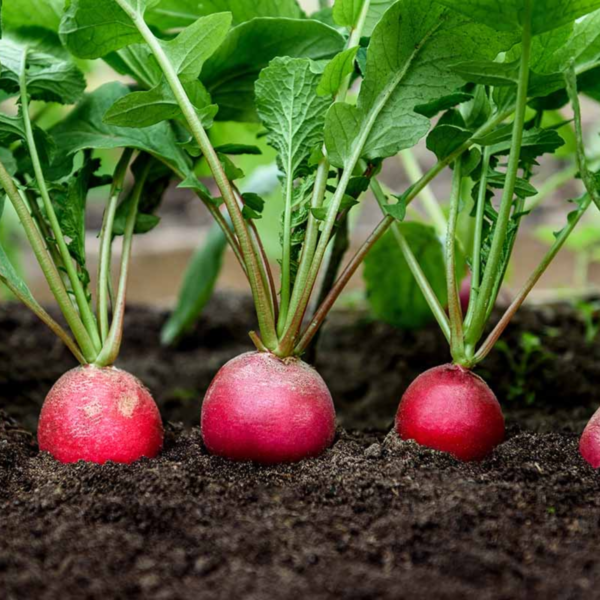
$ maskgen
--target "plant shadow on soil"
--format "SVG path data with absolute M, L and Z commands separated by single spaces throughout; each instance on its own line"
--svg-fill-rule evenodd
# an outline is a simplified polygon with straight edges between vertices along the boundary
M 581 322 L 568 305 L 522 310 L 505 339 L 517 353 L 522 332 L 539 335 L 550 355 L 525 378 L 540 406 L 506 402 L 512 380 L 503 354 L 495 351 L 481 370 L 503 404 L 508 424 L 507 441 L 482 463 L 461 464 L 446 456 L 388 434 L 399 398 L 408 384 L 423 370 L 449 360 L 444 341 L 434 327 L 418 332 L 401 332 L 355 314 L 335 313 L 323 334 L 317 366 L 331 388 L 341 423 L 334 446 L 318 459 L 274 467 L 232 463 L 207 455 L 199 434 L 200 401 L 215 372 L 227 360 L 251 347 L 246 333 L 253 321 L 251 304 L 246 297 L 217 296 L 194 331 L 174 350 L 161 348 L 156 340 L 166 313 L 133 307 L 128 314 L 121 366 L 141 378 L 151 388 L 168 423 L 166 447 L 160 459 L 129 465 L 61 465 L 37 451 L 33 433 L 41 402 L 54 381 L 74 364 L 62 347 L 25 309 L 3 305 L 0 313 L 0 447 L 0 597 L 10 599 L 133 598 L 156 599 L 398 599 L 402 598 L 479 599 L 570 599 L 599 597 L 600 565 L 596 542 L 600 523 L 600 476 L 584 463 L 577 453 L 578 434 L 599 403 L 600 344 L 585 345 Z

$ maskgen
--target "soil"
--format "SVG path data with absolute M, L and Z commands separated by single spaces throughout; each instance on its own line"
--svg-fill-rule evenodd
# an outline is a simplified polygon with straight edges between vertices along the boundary
M 335 444 L 321 458 L 275 468 L 232 463 L 207 455 L 197 427 L 202 396 L 219 365 L 250 347 L 246 333 L 253 323 L 251 305 L 246 297 L 217 296 L 199 324 L 175 350 L 161 348 L 156 340 L 167 314 L 141 307 L 129 310 L 121 366 L 140 377 L 153 391 L 167 422 L 167 443 L 161 458 L 129 465 L 62 465 L 38 451 L 33 433 L 40 404 L 53 382 L 74 363 L 58 342 L 23 308 L 0 306 L 0 523 L 0 599 L 142 598 L 147 599 L 419 599 L 600 599 L 600 557 L 596 549 L 600 520 L 600 477 L 577 453 L 578 434 L 599 403 L 600 343 L 585 344 L 580 317 L 566 304 L 521 311 L 505 340 L 516 365 L 510 368 L 507 353 L 495 352 L 480 370 L 497 393 L 507 416 L 508 438 L 485 462 L 464 464 L 388 433 L 400 395 L 421 370 L 448 360 L 446 345 L 434 327 L 418 332 L 400 332 L 356 313 L 335 313 L 322 336 L 316 365 L 332 389 L 340 424 Z M 538 335 L 546 350 L 529 361 L 533 368 L 522 367 L 522 334 Z

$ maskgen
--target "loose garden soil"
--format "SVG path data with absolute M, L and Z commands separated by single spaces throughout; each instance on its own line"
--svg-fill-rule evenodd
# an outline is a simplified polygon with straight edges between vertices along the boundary
M 316 364 L 332 390 L 341 423 L 334 446 L 318 459 L 276 467 L 231 463 L 209 456 L 203 448 L 198 426 L 201 398 L 218 367 L 250 346 L 246 333 L 253 323 L 251 304 L 246 297 L 215 297 L 199 324 L 175 350 L 160 348 L 157 334 L 167 314 L 137 307 L 129 310 L 121 366 L 141 378 L 152 390 L 168 423 L 166 447 L 160 459 L 129 465 L 61 465 L 37 451 L 33 433 L 42 399 L 57 378 L 75 364 L 63 348 L 25 309 L 3 304 L 0 312 L 0 598 L 15 599 L 289 599 L 587 599 L 600 598 L 600 477 L 577 454 L 578 435 L 600 401 L 600 343 L 585 345 L 581 320 L 567 305 L 522 310 L 505 340 L 518 361 L 521 334 L 536 333 L 548 351 L 543 361 L 524 378 L 531 405 L 520 399 L 507 402 L 514 379 L 504 354 L 495 351 L 480 371 L 497 393 L 507 415 L 508 439 L 485 462 L 466 464 L 388 434 L 401 393 L 420 371 L 448 360 L 446 345 L 434 327 L 418 332 L 400 332 L 356 313 L 335 313 L 322 336 Z

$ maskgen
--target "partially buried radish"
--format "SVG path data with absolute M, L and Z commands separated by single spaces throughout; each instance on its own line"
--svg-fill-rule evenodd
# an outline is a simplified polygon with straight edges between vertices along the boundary
M 402 399 L 396 416 L 396 428 L 400 436 L 406 440 L 414 440 L 424 446 L 450 453 L 458 459 L 466 461 L 482 459 L 503 441 L 505 429 L 504 420 L 500 406 L 494 394 L 482 379 L 468 370 L 458 365 L 445 365 L 428 370 L 420 376 L 409 386 Z
M 218 373 L 207 392 L 202 408 L 201 426 L 204 443 L 211 453 L 234 460 L 268 463 L 291 462 L 319 455 L 331 444 L 335 431 L 335 414 L 331 395 L 324 381 L 314 369 L 299 359 L 291 358 L 281 359 L 268 352 L 250 352 L 229 361 Z
M 593 416 L 587 425 L 581 437 L 579 449 L 583 458 L 595 469 L 600 468 L 600 408 Z
M 56 383 L 48 395 L 42 409 L 38 431 L 39 450 L 48 452 L 61 462 L 68 463 L 83 460 L 102 464 L 109 461 L 129 463 L 143 457 L 154 458 L 162 449 L 163 429 L 159 412 L 151 395 L 138 379 L 124 371 L 111 367 L 99 369 L 90 365 L 70 370 Z
M 95 299 L 90 288 L 90 278 L 85 265 L 85 232 L 71 222 L 84 223 L 87 192 L 98 185 L 96 173 L 100 163 L 87 152 L 81 159 L 81 169 L 73 173 L 67 183 L 70 220 L 62 226 L 66 208 L 56 216 L 54 204 L 50 202 L 34 139 L 31 139 L 28 148 L 33 163 L 37 165 L 35 185 L 46 202 L 41 218 L 49 217 L 39 229 L 11 176 L 0 159 L 0 184 L 13 205 L 69 331 L 56 321 L 36 302 L 24 283 L 6 261 L 0 259 L 0 280 L 61 339 L 81 365 L 62 376 L 49 393 L 42 408 L 38 429 L 39 447 L 61 462 L 72 463 L 80 460 L 101 463 L 109 461 L 130 463 L 143 457 L 153 458 L 160 452 L 163 442 L 163 427 L 158 409 L 147 389 L 134 376 L 113 367 L 121 346 L 128 274 L 133 240 L 142 196 L 157 185 L 153 173 L 160 173 L 153 158 L 141 152 L 132 165 L 135 182 L 130 188 L 124 184 L 134 152 L 127 149 L 123 151 L 114 173 L 101 233 L 97 293 Z M 114 297 L 110 297 L 111 249 L 117 235 L 123 238 L 119 282 Z M 44 230 L 54 240 L 50 247 L 40 232 Z M 20 107 L 25 122 L 29 119 L 26 104 Z

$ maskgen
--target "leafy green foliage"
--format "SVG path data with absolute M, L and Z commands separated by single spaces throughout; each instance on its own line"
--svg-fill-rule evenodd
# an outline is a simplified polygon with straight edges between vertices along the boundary
M 427 148 L 435 154 L 438 160 L 442 160 L 451 154 L 457 149 L 466 141 L 472 137 L 472 131 L 466 128 L 466 124 L 464 122 L 456 124 L 441 121 L 431 132 L 427 138 Z
M 558 132 L 554 129 L 531 128 L 524 133 L 521 154 L 521 158 L 532 160 L 546 153 L 553 153 L 559 148 L 564 145 L 564 141 Z M 512 126 L 509 124 L 498 128 L 493 132 L 487 136 L 475 140 L 480 144 L 484 146 L 491 146 L 491 151 L 492 155 L 505 155 L 509 153 L 511 145 L 512 135 Z
M 332 12 L 333 18 L 336 24 L 342 27 L 353 29 L 357 26 L 364 4 L 364 0 L 336 0 Z M 396 0 L 371 0 L 369 6 L 364 26 L 361 34 L 366 37 L 370 37 L 375 27 L 385 13 Z
M 66 11 L 60 25 L 60 34 L 67 48 L 76 56 L 89 59 L 100 58 L 111 52 L 142 41 L 141 36 L 131 19 L 121 7 L 113 0 L 71 0 L 70 6 Z M 149 4 L 156 4 L 156 0 L 132 0 L 128 3 L 141 15 Z M 89 35 L 92 30 L 94 35 Z
M 84 163 L 81 169 L 74 174 L 61 189 L 54 189 L 53 198 L 55 211 L 63 234 L 68 241 L 68 249 L 78 268 L 79 277 L 88 296 L 89 292 L 90 277 L 86 264 L 85 235 L 86 230 L 85 219 L 88 190 L 99 182 L 95 179 L 95 174 L 100 165 L 100 161 L 91 159 L 90 154 L 86 153 Z
M 64 4 L 64 0 L 3 0 L 2 5 L 2 20 L 5 29 L 10 30 L 25 27 L 40 27 L 57 32 Z
M 375 316 L 384 322 L 403 329 L 418 329 L 433 321 L 433 315 L 424 297 L 411 273 L 392 232 L 387 232 L 373 248 L 365 260 L 364 278 L 366 284 L 368 301 Z M 418 223 L 404 223 L 397 225 L 406 239 L 438 298 L 443 305 L 447 303 L 443 247 L 432 228 Z
M 261 218 L 265 203 L 265 201 L 257 193 L 242 193 L 242 197 L 244 205 L 243 210 L 243 215 L 246 220 L 256 220 Z
M 333 7 L 333 18 L 336 24 L 342 27 L 346 27 L 352 29 L 356 27 L 364 5 L 364 0 L 336 0 L 336 1 Z
M 508 37 L 497 34 L 487 27 L 474 23 L 430 0 L 400 0 L 388 10 L 374 32 L 369 46 L 365 77 L 356 107 L 340 103 L 334 104 L 327 117 L 325 140 L 332 164 L 339 167 L 344 166 L 351 156 L 361 149 L 356 146 L 363 143 L 362 156 L 369 159 L 383 158 L 394 155 L 402 149 L 411 147 L 429 130 L 429 119 L 415 112 L 415 106 L 428 104 L 456 92 L 462 85 L 461 78 L 449 72 L 447 68 L 463 59 L 492 58 L 511 44 Z
M 245 144 L 233 143 L 229 143 L 218 146 L 215 146 L 215 150 L 220 153 L 227 155 L 262 155 L 262 150 L 258 146 Z
M 175 98 L 169 85 L 163 80 L 160 84 L 148 91 L 133 92 L 116 101 L 106 113 L 104 120 L 108 125 L 121 127 L 140 128 L 149 127 L 161 122 L 181 117 L 181 110 Z M 197 112 L 204 127 L 210 128 L 219 108 L 211 102 L 210 96 L 199 80 L 187 82 L 184 87 Z
M 142 129 L 119 127 L 106 124 L 103 119 L 108 110 L 115 102 L 129 93 L 128 87 L 119 83 L 108 83 L 86 96 L 80 104 L 59 124 L 50 131 L 63 154 L 70 155 L 85 149 L 103 149 L 132 148 L 147 152 L 160 159 L 180 173 L 187 173 L 191 165 L 178 145 L 174 131 L 166 122 Z
M 24 65 L 25 69 L 27 90 L 31 99 L 66 104 L 76 103 L 81 97 L 85 88 L 85 80 L 82 73 L 71 60 L 40 51 L 32 50 L 27 42 L 22 43 L 14 38 L 5 38 L 0 41 L 0 63 L 2 67 L 0 78 L 0 89 L 11 95 L 17 95 L 19 91 L 19 81 Z M 27 52 L 26 63 L 23 62 L 25 52 Z
M 134 234 L 145 234 L 154 230 L 160 224 L 160 219 L 155 213 L 162 201 L 165 192 L 170 182 L 170 176 L 168 172 L 159 168 L 149 179 L 146 185 L 144 195 L 139 204 L 134 230 Z M 121 202 L 117 208 L 112 232 L 114 236 L 121 236 L 125 234 L 127 219 L 132 207 L 133 197 L 130 195 Z
M 317 61 L 333 57 L 343 49 L 344 38 L 332 28 L 313 20 L 299 20 L 258 18 L 233 28 L 220 48 L 205 64 L 201 74 L 201 79 L 210 93 L 214 103 L 219 106 L 219 120 L 257 121 L 257 116 L 254 103 L 254 84 L 262 70 L 276 57 L 307 58 Z
M 337 93 L 346 77 L 352 74 L 354 70 L 354 62 L 358 51 L 358 47 L 354 47 L 346 50 L 340 53 L 329 62 L 325 68 L 317 89 L 317 93 L 322 96 L 333 95 Z
M 299 174 L 301 168 L 306 166 L 307 161 L 314 149 L 322 144 L 323 139 L 322 134 L 326 111 L 330 104 L 329 100 L 317 95 L 316 91 L 319 81 L 319 76 L 312 68 L 311 60 L 306 59 L 276 58 L 262 72 L 256 84 L 256 102 L 259 115 L 268 132 L 268 143 L 277 150 L 280 167 L 287 181 L 293 181 Z
M 221 12 L 231 12 L 235 25 L 260 17 L 282 17 L 298 19 L 304 16 L 296 0 L 254 0 L 250 2 L 246 0 L 203 0 L 200 4 L 199 0 L 161 0 L 158 4 L 147 11 L 147 21 L 154 26 L 164 29 L 169 29 L 188 26 L 199 17 Z
M 231 25 L 231 15 L 227 13 L 221 13 L 201 18 L 185 29 L 173 40 L 163 43 L 163 47 L 173 67 L 182 81 L 191 81 L 197 79 L 205 62 L 217 49 L 226 37 Z
M 523 26 L 523 22 L 526 1 L 530 1 L 532 6 L 532 30 L 535 35 L 556 29 L 600 8 L 600 0 L 546 0 L 542 1 L 526 0 L 437 0 L 442 4 L 454 9 L 475 20 L 502 31 L 512 31 Z

